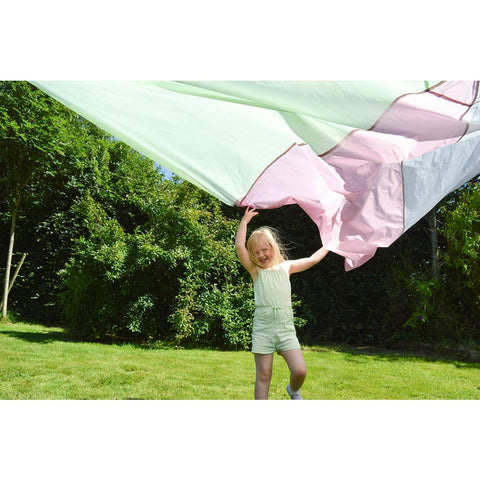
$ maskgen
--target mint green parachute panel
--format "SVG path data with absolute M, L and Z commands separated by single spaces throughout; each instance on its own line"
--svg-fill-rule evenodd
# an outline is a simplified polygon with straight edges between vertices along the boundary
M 318 226 L 323 245 L 346 258 L 346 269 L 355 268 L 371 258 L 378 247 L 386 247 L 417 221 L 444 196 L 480 172 L 480 110 L 478 106 L 478 81 L 431 81 L 365 82 L 171 81 L 145 82 L 32 82 L 37 86 L 76 112 L 160 164 L 231 205 L 273 208 L 295 203 L 305 210 Z

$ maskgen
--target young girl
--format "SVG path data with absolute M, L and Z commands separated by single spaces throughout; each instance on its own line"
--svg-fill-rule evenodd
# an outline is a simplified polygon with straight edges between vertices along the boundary
M 295 260 L 286 260 L 279 242 L 276 238 L 274 232 L 267 227 L 259 228 L 253 232 L 245 245 L 248 224 L 252 218 L 258 214 L 255 209 L 247 207 L 236 234 L 235 246 L 239 260 L 250 274 L 254 282 L 255 312 L 253 321 L 252 344 L 252 351 L 255 355 L 256 372 L 255 399 L 267 399 L 272 374 L 273 354 L 276 350 L 283 356 L 290 370 L 290 384 L 286 387 L 291 399 L 301 400 L 300 389 L 306 377 L 306 365 L 295 330 L 291 302 L 291 288 L 289 275 L 306 270 L 318 263 L 326 256 L 328 250 L 322 247 L 309 257 Z

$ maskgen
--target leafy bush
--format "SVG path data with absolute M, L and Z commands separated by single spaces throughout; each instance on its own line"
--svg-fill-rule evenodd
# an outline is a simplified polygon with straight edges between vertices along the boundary
M 474 181 L 467 184 L 452 204 L 446 204 L 443 209 L 444 219 L 444 224 L 441 231 L 446 241 L 446 247 L 443 256 L 443 287 L 450 306 L 451 315 L 456 319 L 455 334 L 458 338 L 469 338 L 480 339 L 480 265 L 478 261 L 478 256 L 480 249 L 480 185 Z
M 441 221 L 439 253 L 440 273 L 438 280 L 433 278 L 429 258 L 425 256 L 424 261 L 409 268 L 409 273 L 403 276 L 403 285 L 402 309 L 407 320 L 400 335 L 397 331 L 396 338 L 426 342 L 459 345 L 472 342 L 477 342 L 480 338 L 480 303 L 478 283 L 480 279 L 480 269 L 478 265 L 477 254 L 480 243 L 480 190 L 474 181 L 455 192 L 443 202 L 437 213 Z
M 237 222 L 223 216 L 219 202 L 188 183 L 164 181 L 153 197 L 144 198 L 141 214 L 145 217 L 144 222 L 129 234 L 116 218 L 110 217 L 102 207 L 90 196 L 78 202 L 74 214 L 83 216 L 88 233 L 77 241 L 74 255 L 62 273 L 64 291 L 61 298 L 72 331 L 83 337 L 102 337 L 108 334 L 136 336 L 169 339 L 179 344 L 209 345 L 213 347 L 246 349 L 249 345 L 253 307 L 251 286 L 241 271 L 235 255 L 234 240 Z

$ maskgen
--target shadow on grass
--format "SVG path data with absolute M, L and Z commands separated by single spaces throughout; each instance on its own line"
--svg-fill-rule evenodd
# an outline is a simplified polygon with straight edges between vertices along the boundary
M 478 359 L 478 352 L 466 349 L 436 349 L 433 347 L 424 347 L 421 349 L 403 350 L 405 349 L 392 349 L 390 350 L 372 347 L 363 347 L 343 345 L 332 345 L 324 348 L 312 346 L 307 349 L 311 351 L 336 352 L 346 355 L 346 360 L 355 363 L 363 363 L 367 360 L 361 357 L 370 357 L 377 359 L 386 360 L 390 362 L 396 362 L 408 359 L 423 362 L 436 362 L 452 364 L 458 368 L 467 368 L 480 369 L 480 363 Z
M 45 344 L 55 342 L 77 342 L 79 341 L 74 339 L 66 332 L 36 332 L 14 331 L 11 330 L 7 331 L 0 331 L 0 335 L 12 337 L 21 340 L 29 342 L 39 343 L 43 343 Z
M 0 331 L 0 336 L 7 336 L 28 342 L 46 344 L 54 342 L 75 343 L 86 343 L 106 345 L 114 345 L 118 346 L 127 345 L 144 350 L 159 349 L 173 349 L 175 347 L 164 342 L 148 342 L 142 339 L 128 338 L 120 337 L 109 335 L 103 338 L 93 339 L 82 339 L 75 336 L 66 330 L 56 331 L 28 331 L 16 330 L 12 328 L 19 328 L 18 324 L 8 324 L 2 323 L 2 325 L 7 327 L 11 325 L 12 329 Z

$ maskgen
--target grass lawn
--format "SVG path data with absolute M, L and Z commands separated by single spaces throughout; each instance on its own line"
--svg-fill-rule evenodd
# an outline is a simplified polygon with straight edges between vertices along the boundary
M 22 323 L 0 323 L 0 399 L 166 399 L 179 400 L 184 399 L 247 400 L 253 397 L 254 361 L 251 352 L 225 352 L 206 350 L 188 350 L 168 348 L 144 348 L 133 345 L 110 345 L 72 341 L 62 329 Z M 325 347 L 305 347 L 304 352 L 308 370 L 307 380 L 302 390 L 305 399 L 357 400 L 364 399 L 446 399 L 480 399 L 480 364 L 455 361 L 423 358 L 419 356 L 390 353 L 361 353 Z M 282 358 L 275 354 L 273 377 L 270 392 L 270 399 L 288 399 L 284 388 L 288 382 L 288 370 Z

